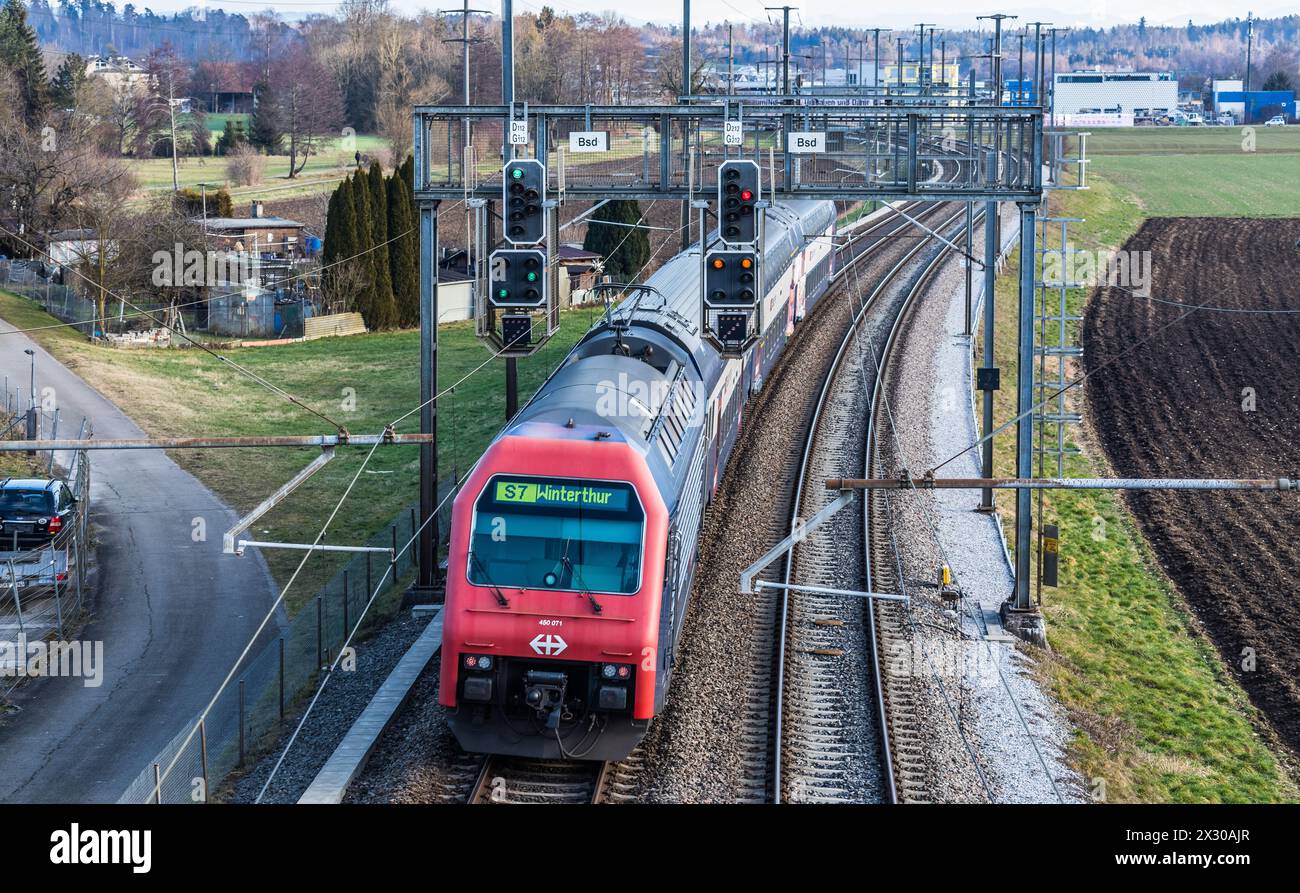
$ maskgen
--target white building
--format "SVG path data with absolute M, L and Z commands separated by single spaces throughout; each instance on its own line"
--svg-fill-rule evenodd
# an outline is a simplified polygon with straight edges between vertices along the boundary
M 1059 115 L 1118 114 L 1126 116 L 1130 114 L 1139 119 L 1170 114 L 1178 109 L 1178 80 L 1172 72 L 1132 72 L 1074 71 L 1055 75 L 1055 112 Z
M 1243 79 L 1224 79 L 1212 81 L 1213 108 L 1216 116 L 1225 113 L 1232 115 L 1235 121 L 1240 122 L 1245 120 L 1245 101 L 1221 101 L 1220 94 L 1242 94 L 1244 87 Z

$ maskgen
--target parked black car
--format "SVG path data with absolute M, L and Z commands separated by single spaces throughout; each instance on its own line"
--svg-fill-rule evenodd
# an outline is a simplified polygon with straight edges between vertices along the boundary
M 44 479 L 9 479 L 0 480 L 0 551 L 17 551 L 38 548 L 47 544 L 71 523 L 76 501 L 66 483 L 60 480 Z

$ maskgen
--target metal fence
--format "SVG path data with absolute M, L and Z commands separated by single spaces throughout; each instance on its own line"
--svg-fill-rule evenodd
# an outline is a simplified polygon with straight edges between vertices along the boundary
M 44 276 L 42 265 L 37 262 L 14 260 L 0 261 L 0 287 L 35 301 L 44 310 L 64 322 L 72 324 L 77 330 L 89 336 L 95 334 L 97 311 L 95 302 L 82 296 L 74 289 L 65 285 L 55 283 L 51 277 Z
M 418 509 L 413 505 L 368 541 L 367 546 L 391 549 L 397 556 L 387 577 L 390 561 L 379 553 L 358 553 L 277 633 L 264 634 L 261 648 L 247 661 L 204 718 L 197 716 L 183 727 L 118 799 L 119 803 L 205 803 L 228 776 L 277 739 L 297 702 L 336 656 L 382 578 L 378 601 L 392 594 L 417 568 L 415 547 L 401 551 L 418 529 Z M 451 503 L 457 482 L 445 481 L 440 493 L 439 527 L 445 544 L 450 523 Z M 394 612 L 396 603 L 366 615 L 369 622 Z
M 16 663 L 26 660 L 28 644 L 46 640 L 65 641 L 65 630 L 75 622 L 83 609 L 87 569 L 92 549 L 88 522 L 90 482 L 90 462 L 86 450 L 73 452 L 65 475 L 75 501 L 71 518 L 46 546 L 30 550 L 6 549 L 0 534 L 0 638 L 19 646 L 8 649 L 0 664 L 0 701 L 27 677 L 27 668 Z M 4 399 L 10 411 L 4 414 L 4 426 L 0 438 L 7 440 L 24 439 L 27 433 L 26 412 L 13 413 L 14 395 L 6 392 Z M 58 414 L 36 409 L 37 436 L 57 437 Z M 55 472 L 56 458 L 52 452 L 37 455 L 37 462 L 44 462 L 47 475 Z M 89 423 L 83 419 L 79 437 L 91 437 Z

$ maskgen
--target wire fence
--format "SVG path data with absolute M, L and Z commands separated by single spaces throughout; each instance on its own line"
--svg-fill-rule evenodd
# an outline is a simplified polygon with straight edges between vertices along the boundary
M 18 537 L 24 524 L 5 521 L 0 527 L 0 640 L 9 647 L 0 648 L 0 702 L 27 678 L 53 668 L 28 667 L 29 646 L 46 641 L 65 642 L 65 633 L 83 613 L 87 573 L 92 547 L 89 528 L 90 461 L 86 450 L 78 450 L 67 457 L 67 470 L 58 468 L 54 451 L 42 451 L 31 456 L 34 477 L 41 471 L 52 477 L 57 471 L 71 489 L 72 510 L 50 541 L 37 547 L 19 548 Z M 26 439 L 34 422 L 35 436 L 57 437 L 60 414 L 33 407 L 24 412 L 21 395 L 9 392 L 6 381 L 0 440 Z M 91 437 L 90 422 L 82 420 L 79 437 Z
M 0 285 L 7 290 L 33 300 L 45 311 L 63 322 L 68 323 L 87 336 L 94 336 L 101 327 L 95 325 L 98 312 L 95 302 L 84 297 L 71 287 L 55 282 L 52 276 L 44 275 L 46 271 L 40 263 L 20 260 L 0 261 Z
M 281 631 L 265 633 L 259 649 L 240 667 L 233 683 L 224 690 L 205 718 L 192 718 L 119 797 L 119 803 L 207 803 L 226 778 L 276 741 L 298 701 L 332 662 L 378 586 L 383 581 L 375 607 L 367 617 L 368 625 L 395 612 L 398 601 L 385 598 L 406 585 L 418 568 L 416 548 L 400 551 L 418 529 L 418 508 L 412 505 L 367 542 L 367 546 L 392 550 L 393 561 L 376 552 L 357 553 Z M 439 527 L 444 545 L 450 524 L 451 504 L 458 482 L 444 481 L 439 494 Z M 198 734 L 189 735 L 198 724 Z
M 285 288 L 264 291 L 250 301 L 241 286 L 213 286 L 206 300 L 185 300 L 177 310 L 187 331 L 206 331 L 214 335 L 255 338 L 301 337 L 304 318 L 315 314 L 317 309 L 307 298 L 304 289 Z M 43 310 L 89 337 L 100 337 L 107 333 L 120 333 L 155 325 L 155 321 L 129 305 L 122 298 L 109 295 L 102 314 L 95 301 L 77 289 L 57 282 L 51 269 L 38 261 L 0 260 L 0 287 L 33 301 Z M 154 301 L 136 298 L 136 302 L 156 318 L 167 315 L 168 309 Z M 168 343 L 180 346 L 184 344 L 169 339 Z

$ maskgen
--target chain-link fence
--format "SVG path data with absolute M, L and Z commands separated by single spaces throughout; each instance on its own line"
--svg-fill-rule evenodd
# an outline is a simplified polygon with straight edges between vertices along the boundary
M 98 328 L 96 324 L 97 310 L 95 302 L 84 297 L 71 287 L 55 282 L 52 276 L 44 275 L 49 271 L 39 262 L 16 260 L 0 261 L 0 287 L 35 301 L 42 309 L 86 335 L 93 336 Z
M 396 611 L 395 590 L 406 585 L 418 567 L 415 547 L 406 548 L 418 528 L 418 509 L 413 505 L 367 542 L 370 547 L 392 550 L 393 560 L 378 552 L 357 553 L 279 633 L 264 635 L 260 648 L 243 664 L 207 714 L 190 721 L 140 774 L 117 801 L 124 803 L 174 803 L 207 802 L 227 776 L 277 739 L 296 703 L 337 655 L 376 589 L 380 587 L 375 607 L 366 616 L 369 624 Z M 444 481 L 439 496 L 439 528 L 445 545 L 456 481 Z
M 33 674 L 27 664 L 29 645 L 49 640 L 65 642 L 65 631 L 77 621 L 83 609 L 90 550 L 89 523 L 90 462 L 85 449 L 71 453 L 65 475 L 57 468 L 55 453 L 42 451 L 32 456 L 33 477 L 43 470 L 47 476 L 60 472 L 69 490 L 35 494 L 44 518 L 35 525 L 21 517 L 29 512 L 14 513 L 19 517 L 6 517 L 0 525 L 0 637 L 12 645 L 0 652 L 0 702 L 20 683 Z M 1 440 L 19 440 L 28 437 L 29 416 L 34 416 L 36 437 L 57 437 L 58 413 L 35 408 L 21 412 L 22 397 L 6 391 Z M 30 545 L 37 525 L 51 529 L 57 522 L 58 528 L 47 543 Z M 90 437 L 90 424 L 83 419 L 79 437 Z

